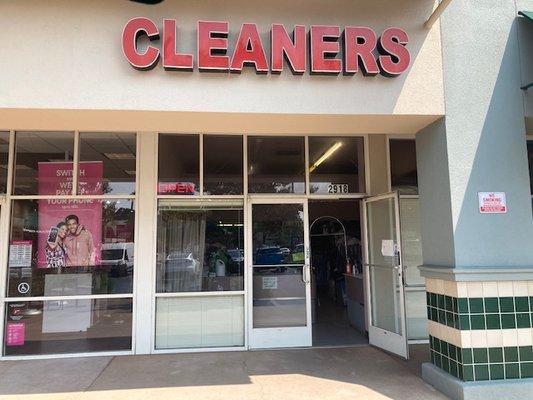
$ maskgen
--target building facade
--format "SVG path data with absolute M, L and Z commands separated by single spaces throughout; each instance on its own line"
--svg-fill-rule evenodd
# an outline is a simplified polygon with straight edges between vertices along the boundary
M 423 378 L 453 398 L 521 396 L 533 387 L 533 103 L 527 87 L 533 78 L 533 0 L 479 1 L 388 0 L 372 1 L 223 2 L 166 0 L 152 6 L 130 1 L 21 1 L 0 4 L 0 22 L 9 35 L 0 54 L 0 111 L 0 302 L 2 359 L 114 354 L 147 354 L 340 345 L 367 343 L 407 358 L 410 343 L 429 342 L 431 362 L 423 366 Z

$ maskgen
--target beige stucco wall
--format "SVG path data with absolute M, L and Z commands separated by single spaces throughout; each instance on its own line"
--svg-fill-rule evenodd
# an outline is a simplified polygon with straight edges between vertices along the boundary
M 236 1 L 195 0 L 191 1 L 167 0 L 160 5 L 146 6 L 123 0 L 92 0 L 78 1 L 56 0 L 18 0 L 0 2 L 0 25 L 5 34 L 0 57 L 0 122 L 0 129 L 14 129 L 20 114 L 12 114 L 11 109 L 40 109 L 139 110 L 176 112 L 263 113 L 302 115 L 342 115 L 349 127 L 365 121 L 368 127 L 382 123 L 371 117 L 376 115 L 403 116 L 399 121 L 399 131 L 415 131 L 435 117 L 444 114 L 440 33 L 438 24 L 429 31 L 423 28 L 423 22 L 431 13 L 434 3 L 426 0 L 364 0 Z M 133 69 L 123 57 L 120 40 L 124 24 L 134 16 L 147 16 L 161 25 L 164 17 L 178 19 L 180 50 L 195 53 L 196 41 L 196 20 L 230 20 L 230 51 L 242 22 L 258 23 L 265 45 L 269 43 L 268 36 L 270 23 L 305 24 L 366 25 L 380 32 L 388 26 L 398 26 L 406 30 L 410 37 L 409 49 L 412 55 L 412 66 L 408 72 L 397 78 L 350 76 L 293 76 L 288 69 L 280 75 L 257 75 L 250 69 L 241 74 L 172 72 L 163 71 L 161 64 L 152 71 L 140 72 Z M 38 125 L 40 121 L 29 118 L 28 125 Z M 422 118 L 415 123 L 417 115 Z

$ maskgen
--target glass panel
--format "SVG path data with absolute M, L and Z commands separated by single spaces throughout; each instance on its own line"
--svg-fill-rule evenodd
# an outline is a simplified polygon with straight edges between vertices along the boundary
M 366 203 L 367 211 L 368 241 L 368 250 L 372 306 L 372 325 L 394 333 L 401 334 L 400 293 L 400 284 L 397 266 L 396 248 L 397 244 L 396 229 L 395 204 L 394 198 L 386 198 L 381 200 Z
M 303 266 L 286 266 L 280 265 L 269 267 L 253 267 L 253 327 L 258 328 L 281 327 L 291 327 L 306 326 L 306 299 L 305 284 L 302 278 Z
M 391 187 L 393 191 L 395 190 L 399 190 L 401 194 L 418 194 L 417 170 L 416 153 L 416 145 L 414 139 L 392 139 L 389 141 L 390 151 Z
M 158 194 L 194 195 L 199 193 L 199 135 L 180 135 L 160 134 L 159 139 L 158 162 Z
M 244 241 L 243 206 L 242 201 L 235 202 L 216 202 L 195 204 L 187 203 L 161 201 L 158 208 L 157 253 L 157 292 L 235 291 L 244 289 Z
M 404 276 L 406 285 L 425 285 L 425 280 L 421 275 L 418 267 L 423 264 L 421 237 L 421 229 L 419 203 L 419 199 L 412 199 L 400 198 L 400 211 L 402 247 L 402 263 L 405 276 Z
M 11 302 L 6 304 L 6 314 L 4 356 L 28 355 L 59 354 L 127 350 L 131 350 L 132 338 L 132 298 L 122 299 L 64 300 L 52 301 Z
M 230 136 L 204 135 L 203 140 L 204 150 L 203 154 L 204 160 L 204 195 L 238 195 L 243 193 L 243 140 L 242 136 Z
M 15 147 L 14 195 L 23 195 L 35 194 L 44 195 L 72 194 L 72 165 L 74 142 L 74 134 L 62 132 L 17 132 Z
M 427 314 L 426 293 L 424 289 L 420 291 L 405 291 L 406 321 L 408 336 L 408 340 L 419 340 L 428 339 L 429 336 L 427 328 L 428 321 L 427 320 Z
M 365 192 L 364 173 L 364 143 L 363 138 L 354 137 L 350 138 L 346 137 L 309 137 L 309 155 L 310 193 L 327 194 L 337 194 L 358 193 Z
M 248 183 L 250 193 L 305 193 L 305 164 L 304 137 L 264 137 L 250 136 L 248 139 L 248 174 L 249 178 Z
M 527 156 L 529 163 L 529 182 L 531 189 L 531 194 L 533 194 L 533 140 L 528 140 L 527 143 Z
M 115 194 L 128 195 L 135 194 L 136 156 L 136 135 L 129 133 L 122 134 L 108 133 L 80 133 L 80 158 L 78 185 L 78 194 L 82 195 L 93 194 Z
M 304 213 L 302 204 L 254 204 L 252 214 L 253 228 L 253 265 L 262 265 L 299 264 L 304 264 L 305 260 L 304 247 Z
M 8 278 L 8 295 L 13 297 L 24 296 L 57 296 L 120 293 L 132 293 L 132 288 L 134 261 L 134 232 L 135 214 L 133 201 L 127 200 L 17 200 L 13 202 L 11 224 Z
M 8 164 L 9 148 L 9 132 L 0 132 L 0 193 L 6 193 L 7 183 Z
M 217 296 L 186 298 L 158 298 L 156 305 L 156 349 L 188 348 L 244 346 L 244 303 L 242 294 L 237 296 Z

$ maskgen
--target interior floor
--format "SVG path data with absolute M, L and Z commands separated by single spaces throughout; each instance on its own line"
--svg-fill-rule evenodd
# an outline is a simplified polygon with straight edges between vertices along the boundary
M 367 344 L 368 340 L 364 334 L 358 331 L 350 325 L 347 313 L 347 307 L 337 304 L 327 295 L 319 295 L 320 305 L 315 305 L 316 317 L 312 327 L 313 341 L 313 346 L 351 346 Z

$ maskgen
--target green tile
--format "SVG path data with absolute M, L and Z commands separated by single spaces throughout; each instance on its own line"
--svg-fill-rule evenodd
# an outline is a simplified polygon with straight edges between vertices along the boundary
M 458 309 L 458 299 L 455 297 L 453 297 L 453 311 L 454 313 L 458 313 L 459 312 Z
M 504 349 L 505 363 L 514 362 L 518 362 L 518 348 L 516 347 L 505 347 Z
M 494 348 L 490 348 L 488 349 L 489 355 L 489 361 L 491 364 L 496 363 L 502 363 L 503 361 L 503 349 L 501 348 L 496 347 Z
M 437 307 L 444 310 L 445 308 L 445 304 L 444 295 L 438 294 L 437 297 Z
M 442 368 L 445 372 L 449 373 L 450 371 L 450 362 L 448 358 L 444 357 L 442 359 Z
M 502 329 L 512 329 L 516 328 L 516 321 L 515 314 L 501 314 L 501 325 Z
M 440 354 L 436 354 L 435 357 L 435 364 L 438 368 L 442 368 L 442 356 Z
M 528 312 L 530 311 L 529 306 L 529 298 L 527 297 L 515 297 L 515 310 L 518 312 Z
M 468 314 L 464 315 L 459 315 L 459 329 L 464 330 L 470 330 L 470 319 Z M 499 316 L 498 317 L 499 319 Z
M 450 327 L 453 327 L 454 325 L 454 316 L 452 312 L 446 312 L 446 325 Z
M 437 295 L 434 293 L 430 293 L 430 303 L 432 307 L 436 307 L 438 306 L 437 299 Z
M 430 292 L 426 292 L 426 302 L 427 306 L 431 306 L 431 294 Z
M 431 310 L 431 320 L 437 322 L 438 322 L 438 312 L 437 308 L 432 307 Z
M 463 366 L 463 380 L 466 381 L 473 381 L 474 379 L 474 372 L 472 364 L 467 366 Z
M 504 365 L 502 364 L 490 364 L 489 367 L 490 375 L 490 379 L 493 380 L 505 379 L 504 370 Z
M 519 370 L 519 364 L 517 363 L 512 363 L 510 364 L 505 364 L 505 371 L 506 379 L 515 379 L 520 377 Z
M 471 298 L 470 297 L 469 302 L 470 313 L 483 313 L 484 311 L 483 299 L 481 298 Z
M 457 361 L 457 347 L 452 344 L 449 344 L 448 349 L 449 358 L 453 360 Z
M 459 313 L 468 313 L 469 311 L 468 303 L 468 299 L 466 298 L 459 298 L 458 301 L 458 307 Z
M 498 313 L 499 311 L 499 305 L 498 298 L 492 297 L 490 298 L 486 298 L 484 299 L 485 305 L 485 312 L 488 313 Z
M 486 329 L 485 324 L 485 316 L 482 314 L 478 315 L 472 315 L 470 316 L 471 324 L 471 329 L 474 330 L 482 330 Z
M 455 313 L 453 315 L 454 319 L 454 323 L 453 327 L 456 329 L 459 329 L 459 315 Z
M 458 378 L 462 380 L 464 380 L 464 367 L 459 362 L 458 367 Z
M 439 308 L 438 313 L 438 323 L 445 325 L 446 325 L 446 314 L 444 310 L 440 310 Z
M 521 363 L 520 367 L 521 373 L 521 378 L 529 378 L 533 377 L 533 362 L 528 362 L 524 363 Z
M 450 364 L 450 374 L 456 377 L 458 377 L 458 363 L 454 361 L 451 361 Z
M 465 348 L 461 350 L 462 354 L 462 360 L 463 364 L 472 364 L 473 362 L 473 358 L 472 349 L 470 348 Z
M 445 296 L 445 309 L 446 311 L 453 312 L 453 302 L 452 297 L 448 296 Z
M 499 297 L 500 304 L 500 308 L 501 312 L 514 312 L 514 299 L 511 297 L 501 297 L 500 299 Z
M 521 346 L 523 347 L 519 347 L 519 350 L 520 362 L 528 361 L 532 361 L 533 363 L 533 347 L 531 346 Z
M 530 314 L 528 313 L 517 313 L 516 316 L 516 322 L 517 328 L 530 328 L 531 326 L 530 318 Z
M 489 380 L 489 372 L 488 365 L 476 365 L 474 366 L 475 374 L 475 379 L 476 381 L 480 381 Z
M 488 353 L 487 348 L 474 348 L 473 351 L 473 356 L 474 362 L 475 364 L 484 363 L 488 363 Z
M 485 316 L 486 322 L 486 328 L 489 329 L 501 329 L 500 319 L 500 315 L 498 314 L 488 314 Z
M 530 307 L 530 311 L 533 311 L 533 296 L 530 296 L 529 299 Z
M 458 363 L 462 364 L 463 363 L 462 356 L 462 349 L 458 347 L 457 346 L 456 351 L 457 359 Z
M 441 351 L 441 343 L 440 339 L 436 338 L 434 338 L 435 344 L 435 348 L 436 352 L 440 353 Z
M 428 320 L 432 320 L 431 313 L 431 307 L 427 307 L 427 316 Z

